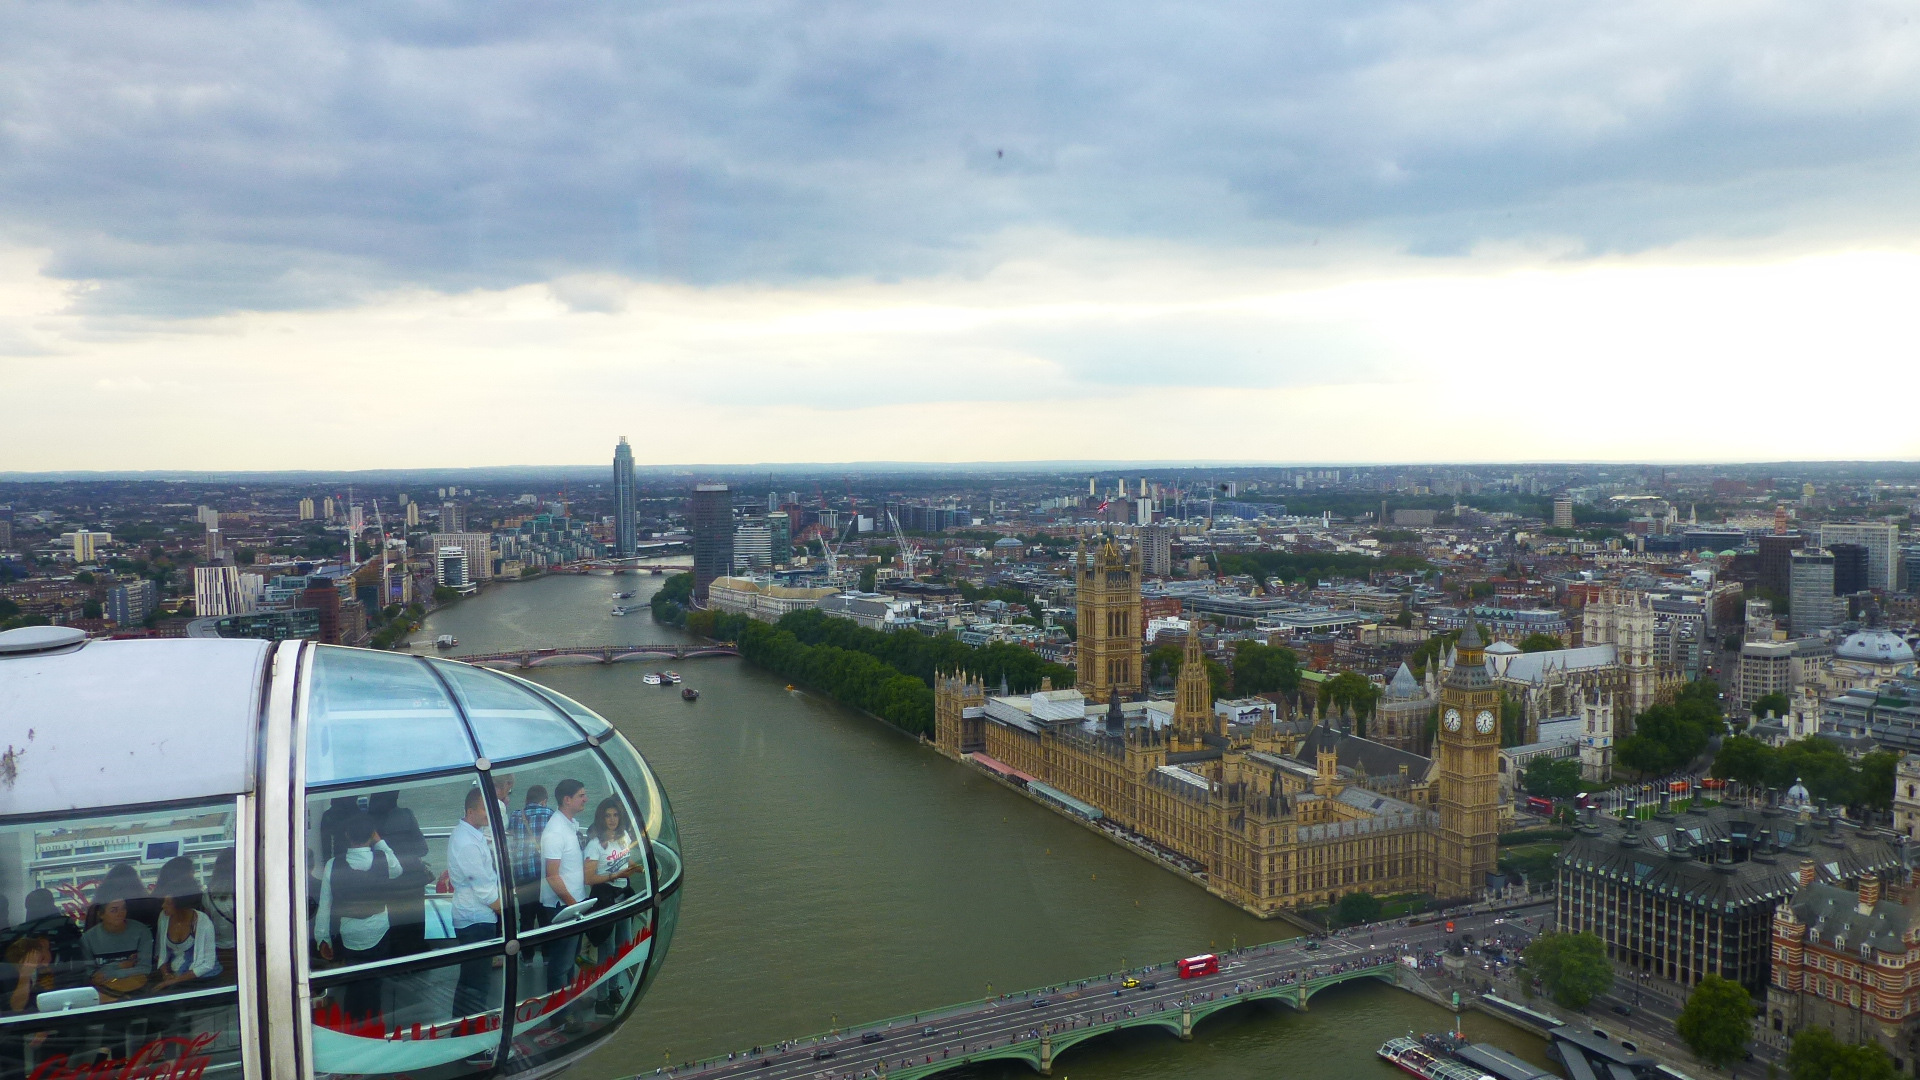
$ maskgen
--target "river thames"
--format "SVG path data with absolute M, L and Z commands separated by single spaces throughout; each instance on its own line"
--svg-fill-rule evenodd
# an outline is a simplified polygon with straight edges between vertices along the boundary
M 688 704 L 672 689 L 643 684 L 650 662 L 551 665 L 526 673 L 603 713 L 647 756 L 666 786 L 682 831 L 688 872 L 679 923 L 663 973 L 619 1035 L 569 1075 L 602 1080 L 856 1023 L 1196 953 L 1293 936 L 1290 925 L 1256 919 L 882 724 L 731 657 L 676 663 L 701 700 Z M 1403 1075 L 1373 1055 L 1387 1037 L 1447 1027 L 1451 1014 L 1404 991 L 1370 983 L 1323 992 L 1304 1014 L 1275 1003 L 1257 1003 L 1207 1019 L 1187 1044 L 1158 1031 L 1130 1031 L 1076 1047 L 1055 1062 L 1055 1076 L 1116 1080 L 1172 1075 L 1210 1080 L 1247 1077 L 1325 1080 Z M 686 634 L 654 623 L 644 603 L 665 578 L 625 574 L 554 577 L 499 585 L 432 615 L 415 641 L 450 632 L 460 640 L 452 655 L 546 646 L 687 641 Z M 1540 1039 L 1471 1012 L 1466 1031 L 1542 1064 L 1546 1060 Z M 946 1074 L 967 1080 L 1032 1076 L 1024 1065 L 994 1062 Z M 639 605 L 631 616 L 611 617 L 614 604 Z M 615 588 L 639 590 L 634 600 L 613 601 Z

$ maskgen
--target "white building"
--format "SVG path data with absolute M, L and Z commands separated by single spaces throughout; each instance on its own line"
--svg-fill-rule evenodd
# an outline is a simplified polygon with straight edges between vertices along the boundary
M 298 511 L 300 520 L 314 520 L 316 511 L 314 500 L 310 497 L 300 499 Z
M 467 554 L 467 583 L 490 581 L 493 576 L 490 534 L 471 532 L 432 533 L 430 543 L 433 550 L 438 551 L 447 547 L 459 547 Z
M 232 565 L 194 567 L 195 612 L 198 617 L 212 617 L 245 614 L 253 610 L 255 593 L 249 591 L 250 582 L 245 581 L 238 568 Z M 258 581 L 263 582 L 259 575 L 247 575 Z
M 1881 592 L 1898 592 L 1901 557 L 1898 528 L 1894 524 L 1882 522 L 1824 523 L 1818 526 L 1818 545 L 1825 548 L 1837 543 L 1857 544 L 1868 550 L 1868 587 Z
M 722 611 L 745 615 L 766 622 L 773 622 L 789 612 L 816 607 L 821 599 L 837 594 L 838 590 L 830 587 L 800 587 L 780 585 L 766 579 L 737 576 L 715 578 L 709 587 L 709 604 Z
M 734 529 L 733 550 L 734 568 L 738 570 L 767 569 L 772 565 L 772 530 L 763 519 L 749 519 L 739 522 Z
M 455 544 L 437 548 L 434 565 L 436 585 L 458 589 L 466 587 L 470 583 L 469 562 L 466 549 Z

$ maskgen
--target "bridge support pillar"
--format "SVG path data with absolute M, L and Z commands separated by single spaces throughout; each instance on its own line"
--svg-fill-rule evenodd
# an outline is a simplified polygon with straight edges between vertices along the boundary
M 1192 1041 L 1194 1020 L 1191 1001 L 1182 1004 L 1180 1031 L 1180 1038 L 1184 1041 Z
M 610 664 L 612 661 L 612 650 L 604 650 L 601 654 L 600 661 L 603 664 Z
M 1308 999 L 1310 995 L 1306 986 L 1303 982 L 1298 988 L 1295 993 L 1295 1003 L 1297 1008 L 1301 1011 L 1308 1011 Z
M 532 666 L 533 654 L 529 653 L 524 653 L 520 656 L 518 666 L 523 670 L 528 669 Z
M 1043 1034 L 1040 1041 L 1039 1058 L 1039 1071 L 1042 1076 L 1050 1076 L 1051 1072 L 1053 1052 L 1050 1034 Z

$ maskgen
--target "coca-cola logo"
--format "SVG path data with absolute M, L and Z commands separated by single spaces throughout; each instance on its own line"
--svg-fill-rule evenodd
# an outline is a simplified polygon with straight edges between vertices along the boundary
M 211 1056 L 205 1051 L 216 1035 L 210 1032 L 188 1037 L 164 1037 L 148 1042 L 126 1058 L 100 1060 L 86 1064 L 68 1066 L 69 1055 L 62 1054 L 51 1057 L 37 1067 L 27 1080 L 201 1080 L 211 1063 Z

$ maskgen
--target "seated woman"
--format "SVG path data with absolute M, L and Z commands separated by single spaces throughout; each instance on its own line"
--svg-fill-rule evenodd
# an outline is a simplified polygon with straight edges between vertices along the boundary
M 128 900 L 116 897 L 100 903 L 96 892 L 97 923 L 83 933 L 81 939 L 83 959 L 92 969 L 91 982 L 100 992 L 103 1000 L 119 1000 L 142 989 L 149 980 L 153 969 L 154 934 L 146 925 L 128 919 Z
M 159 910 L 159 901 L 148 895 L 148 889 L 131 863 L 118 863 L 110 868 L 94 888 L 92 902 L 86 914 L 85 927 L 90 929 L 99 923 L 104 905 L 110 899 L 125 900 L 127 916 L 135 922 L 143 924 L 150 931 L 157 921 Z
M 153 992 L 163 993 L 183 983 L 211 978 L 220 972 L 216 941 L 214 921 L 199 910 L 201 893 L 197 883 L 189 879 L 173 881 L 160 897 L 162 905 L 157 932 L 159 966 Z
M 31 1012 L 40 992 L 52 988 L 54 960 L 52 945 L 45 937 L 23 937 L 14 941 L 7 949 L 5 955 L 6 974 L 12 977 L 1 980 L 0 991 L 9 994 L 4 1000 L 4 1011 L 10 1013 Z

